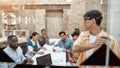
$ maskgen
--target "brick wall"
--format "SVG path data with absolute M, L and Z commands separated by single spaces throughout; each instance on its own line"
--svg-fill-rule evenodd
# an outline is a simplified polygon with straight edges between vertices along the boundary
M 81 31 L 84 30 L 84 26 L 83 22 L 84 24 L 83 16 L 85 12 L 91 10 L 91 9 L 95 9 L 99 10 L 103 13 L 104 17 L 104 20 L 101 22 L 103 22 L 101 27 L 105 28 L 106 30 L 107 22 L 106 24 L 107 18 L 107 0 L 103 0 L 103 5 L 100 4 L 100 1 L 102 0 L 72 0 L 72 2 L 68 4 L 72 4 L 71 5 L 70 9 L 63 9 L 63 18 L 62 25 L 61 23 L 58 27 L 57 25 L 56 28 L 51 27 L 49 28 L 55 29 L 59 27 L 59 26 L 63 28 L 60 29 L 66 31 L 66 32 L 71 34 L 74 30 L 75 28 L 79 28 Z M 40 30 L 47 27 L 46 22 L 46 10 L 44 9 L 37 9 L 33 10 L 20 10 L 18 14 L 19 15 L 21 16 L 21 22 L 18 23 L 16 27 L 16 29 L 26 29 L 30 31 L 30 34 L 35 31 L 39 32 L 40 34 Z M 46 3 L 51 4 L 56 4 L 54 3 L 59 4 L 57 3 L 61 4 L 59 3 L 63 4 L 67 2 L 63 2 L 66 0 L 50 0 L 50 2 L 46 2 Z M 0 32 L 1 34 L 1 29 L 3 29 L 3 25 L 1 21 L 2 17 L 1 19 L 1 13 L 2 13 L 0 9 Z M 27 2 L 29 0 L 26 0 L 26 4 L 27 3 L 35 4 L 36 2 L 36 4 L 39 3 L 40 5 L 39 0 L 35 0 L 34 3 L 31 1 L 32 2 Z M 31 18 L 30 19 L 29 23 L 26 24 L 25 21 L 25 17 Z M 55 31 L 58 32 L 61 30 L 59 29 L 57 30 Z M 56 36 L 54 37 L 59 37 L 59 36 L 54 35 Z M 54 32 L 54 30 L 52 31 L 51 29 L 51 32 Z M 56 34 L 58 35 L 58 33 L 54 33 Z M 44 1 L 43 4 L 45 3 Z M 34 22 L 33 20 L 34 18 Z

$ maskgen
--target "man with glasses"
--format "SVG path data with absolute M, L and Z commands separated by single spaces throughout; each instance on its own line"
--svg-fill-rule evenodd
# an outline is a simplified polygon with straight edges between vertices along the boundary
M 98 49 L 104 44 L 105 44 L 110 47 L 110 49 L 114 52 L 116 56 L 120 58 L 120 49 L 118 43 L 115 39 L 114 37 L 110 36 L 100 28 L 100 25 L 103 18 L 102 15 L 102 13 L 97 10 L 93 10 L 86 12 L 84 15 L 84 25 L 86 29 L 86 31 L 81 32 L 79 36 L 75 42 L 74 43 L 72 48 L 73 52 L 78 52 L 80 53 L 77 63 L 79 67 L 80 68 L 104 68 L 104 66 L 100 67 L 102 66 L 91 66 L 93 67 L 89 66 L 85 66 L 79 65 L 83 62 L 90 56 Z M 107 42 L 109 37 L 110 40 L 109 41 L 110 43 L 108 44 Z M 101 57 L 98 57 L 98 61 L 99 63 L 99 58 Z M 113 68 L 115 67 L 111 67 L 109 68 Z

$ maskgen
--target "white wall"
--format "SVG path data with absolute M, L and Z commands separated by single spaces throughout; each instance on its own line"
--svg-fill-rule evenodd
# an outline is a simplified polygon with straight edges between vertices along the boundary
M 108 29 L 110 34 L 113 35 L 118 41 L 120 46 L 120 0 L 109 0 L 108 13 Z

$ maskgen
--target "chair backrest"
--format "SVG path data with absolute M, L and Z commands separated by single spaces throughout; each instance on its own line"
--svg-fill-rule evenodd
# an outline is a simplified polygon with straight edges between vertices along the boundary
M 23 55 L 25 55 L 26 54 L 28 50 L 27 46 L 27 42 L 23 42 L 18 44 L 22 49 L 23 51 Z
M 0 43 L 0 48 L 2 49 L 6 48 L 7 44 L 7 41 L 3 41 L 1 42 Z

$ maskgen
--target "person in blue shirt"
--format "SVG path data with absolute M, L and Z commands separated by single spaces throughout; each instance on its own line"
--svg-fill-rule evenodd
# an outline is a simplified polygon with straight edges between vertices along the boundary
M 57 47 L 63 48 L 63 51 L 67 53 L 67 61 L 70 62 L 72 61 L 72 58 L 70 54 L 72 45 L 73 45 L 73 40 L 72 39 L 67 37 L 66 33 L 64 31 L 60 31 L 62 32 L 59 32 L 59 36 L 61 37 L 61 41 L 60 39 L 57 44 L 54 46 Z M 55 48 L 54 51 L 56 51 Z

